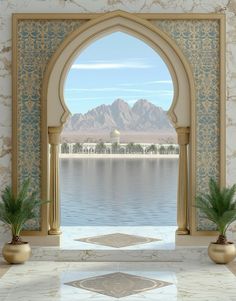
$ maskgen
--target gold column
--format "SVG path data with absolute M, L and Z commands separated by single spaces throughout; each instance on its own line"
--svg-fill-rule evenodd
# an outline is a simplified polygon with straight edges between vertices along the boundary
M 190 129 L 187 127 L 181 127 L 176 129 L 178 137 L 179 151 L 179 163 L 178 184 L 177 207 L 177 222 L 178 228 L 176 232 L 177 234 L 181 235 L 185 235 L 189 233 L 188 226 L 187 214 L 188 192 L 188 161 L 187 146 L 189 143 L 189 135 Z
M 61 127 L 49 127 L 48 129 L 50 149 L 50 194 L 49 192 L 50 198 L 50 202 L 49 223 L 50 227 L 49 232 L 50 235 L 57 235 L 61 234 L 60 227 L 60 207 L 59 184 L 59 151 L 60 141 Z

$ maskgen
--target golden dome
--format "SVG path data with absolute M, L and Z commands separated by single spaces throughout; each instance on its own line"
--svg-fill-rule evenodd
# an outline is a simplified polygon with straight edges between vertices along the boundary
M 115 130 L 111 131 L 110 136 L 111 137 L 120 137 L 120 133 L 117 129 L 113 129 Z

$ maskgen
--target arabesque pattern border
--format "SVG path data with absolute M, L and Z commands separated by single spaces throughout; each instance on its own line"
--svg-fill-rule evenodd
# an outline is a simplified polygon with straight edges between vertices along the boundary
M 155 21 L 154 24 L 171 36 L 171 37 L 181 49 L 191 65 L 195 82 L 196 118 L 196 170 L 195 183 L 196 193 L 203 193 L 208 191 L 208 182 L 211 177 L 215 178 L 219 181 L 220 173 L 220 90 L 220 27 L 219 20 L 163 20 L 159 21 Z M 200 212 L 197 212 L 197 230 L 214 230 L 212 223 L 202 216 Z
M 43 76 L 46 66 L 52 55 L 63 40 L 72 32 L 87 21 L 68 17 L 64 19 L 26 19 L 18 20 L 16 41 L 17 47 L 17 89 L 16 93 L 17 109 L 17 118 L 16 122 L 17 134 L 17 173 L 18 185 L 27 177 L 32 178 L 33 188 L 40 196 L 41 186 L 41 139 L 40 134 L 41 112 L 41 89 Z M 196 193 L 207 191 L 208 178 L 212 176 L 219 178 L 220 170 L 220 48 L 220 31 L 219 20 L 215 19 L 167 19 L 161 18 L 152 22 L 171 37 L 178 45 L 186 56 L 192 68 L 195 82 L 196 94 L 196 136 Z M 197 213 L 197 230 L 211 230 L 213 226 Z M 39 218 L 27 225 L 26 230 L 41 231 L 41 218 L 39 212 Z

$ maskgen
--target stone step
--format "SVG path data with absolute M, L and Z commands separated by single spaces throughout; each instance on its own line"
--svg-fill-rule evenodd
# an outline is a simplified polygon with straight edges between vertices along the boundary
M 32 254 L 31 261 L 56 261 L 79 262 L 170 262 L 195 261 L 204 262 L 202 261 L 208 260 L 207 251 L 207 247 L 178 247 L 172 250 L 70 250 L 62 249 L 55 247 L 32 247 Z

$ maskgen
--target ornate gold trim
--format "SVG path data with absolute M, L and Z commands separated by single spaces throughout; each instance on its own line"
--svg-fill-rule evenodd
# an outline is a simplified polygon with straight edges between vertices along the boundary
M 189 234 L 188 217 L 188 192 L 189 188 L 188 181 L 189 183 L 188 176 L 188 151 L 189 137 L 190 127 L 181 127 L 176 129 L 178 137 L 179 151 L 178 184 L 177 201 L 177 221 L 178 229 L 176 230 L 176 234 L 185 235 Z
M 88 39 L 86 40 L 73 52 L 65 63 L 60 78 L 59 93 L 60 97 L 60 102 L 64 110 L 64 112 L 61 118 L 61 124 L 64 124 L 69 116 L 70 112 L 65 103 L 64 96 L 64 82 L 67 74 L 72 62 L 75 58 L 83 49 L 85 47 L 100 35 L 104 35 L 108 32 L 117 31 L 115 30 L 123 31 L 131 35 L 133 35 L 142 40 L 157 52 L 162 58 L 168 67 L 170 73 L 172 78 L 174 89 L 174 94 L 171 106 L 167 113 L 174 127 L 178 127 L 178 119 L 174 111 L 178 102 L 179 92 L 179 85 L 178 78 L 172 63 L 168 57 L 162 49 L 156 44 L 147 37 L 141 34 L 135 30 L 131 30 L 125 26 L 112 26 L 106 28 L 106 32 L 105 30 L 97 31 L 95 35 L 90 35 Z M 82 31 L 83 24 L 80 29 L 81 29 L 81 33 L 85 31 Z M 51 75 L 44 75 L 48 78 Z M 90 26 L 86 28 L 86 30 L 91 27 Z M 68 44 L 62 48 L 64 49 Z M 56 55 L 57 58 L 60 54 Z M 84 26 L 88 25 L 86 23 Z
M 49 225 L 50 225 L 48 234 L 51 235 L 59 235 L 61 234 L 60 227 L 60 202 L 59 179 L 59 151 L 60 137 L 62 129 L 62 127 L 48 127 L 49 140 L 50 148 L 50 184 L 49 188 L 50 192 L 50 201 L 49 221 Z
M 219 21 L 220 31 L 220 59 L 219 57 L 220 65 L 220 182 L 221 186 L 224 186 L 226 182 L 226 115 L 225 107 L 226 103 L 226 44 L 225 40 L 226 30 L 226 19 L 225 15 L 221 14 L 208 14 L 209 18 L 204 19 L 215 19 Z M 190 170 L 192 181 L 191 189 L 190 194 L 190 234 L 196 236 L 215 236 L 219 233 L 216 231 L 198 231 L 196 221 L 196 207 L 194 207 L 194 202 L 196 193 L 195 182 L 195 168 L 196 162 L 190 158 L 192 161 L 192 165 L 190 165 Z M 191 148 L 193 148 L 191 152 L 196 159 L 196 149 L 195 144 L 196 142 L 195 131 L 192 130 L 195 128 L 195 121 L 196 117 L 195 106 L 192 106 L 193 112 L 191 112 L 191 135 L 190 133 L 191 141 Z M 201 14 L 201 19 L 203 18 Z
M 163 14 L 151 13 L 136 13 L 131 15 L 143 20 L 150 25 L 149 20 L 173 19 L 180 20 L 188 19 L 211 20 L 219 20 L 220 24 L 220 53 L 221 57 L 220 64 L 220 92 L 221 98 L 220 123 L 220 133 L 221 137 L 220 144 L 220 158 L 221 156 L 220 164 L 221 168 L 220 179 L 221 185 L 225 184 L 225 106 L 225 93 L 226 89 L 225 82 L 225 15 L 212 13 L 213 14 L 202 14 L 170 13 Z M 28 20 L 32 19 L 39 20 L 57 19 L 55 20 L 65 19 L 92 20 L 100 17 L 106 15 L 106 13 L 96 13 L 88 14 L 84 13 L 74 14 L 53 14 L 37 13 L 35 14 L 28 13 L 24 14 L 12 14 L 12 35 L 13 39 L 12 64 L 12 87 L 13 103 L 12 118 L 13 126 L 12 133 L 13 139 L 12 143 L 13 147 L 12 154 L 12 184 L 15 193 L 17 189 L 17 109 L 17 28 L 19 20 Z M 196 139 L 194 130 L 196 115 L 194 103 L 194 84 L 193 79 L 190 79 L 191 95 L 191 120 L 190 143 L 190 206 L 190 227 L 192 235 L 215 235 L 215 232 L 211 231 L 196 231 L 196 211 L 193 204 L 195 193 L 195 160 L 196 156 L 195 139 Z M 45 104 L 42 100 L 41 110 L 42 109 L 41 131 L 42 145 L 42 197 L 48 196 L 48 143 L 47 126 L 45 110 Z M 48 228 L 48 218 L 42 220 L 42 231 L 26 231 L 23 235 L 46 235 Z M 48 216 L 48 206 L 44 206 L 42 213 L 42 216 Z M 188 66 L 189 70 L 191 74 L 191 68 Z
M 47 66 L 42 87 L 42 94 L 43 102 L 46 103 L 48 98 L 49 81 L 54 68 L 61 55 L 64 55 L 63 51 L 79 36 L 83 34 L 86 36 L 86 31 L 96 26 L 98 27 L 102 22 L 111 20 L 120 17 L 128 21 L 132 21 L 143 26 L 163 39 L 176 55 L 180 61 L 185 72 L 186 78 L 189 82 L 190 96 L 190 103 L 195 103 L 194 100 L 195 93 L 193 76 L 191 68 L 187 60 L 180 49 L 172 39 L 154 25 L 144 20 L 138 18 L 125 12 L 118 11 L 103 15 L 86 23 L 73 32 L 62 42 L 57 50 L 53 55 Z M 174 80 L 175 94 L 172 105 L 169 111 L 169 116 L 173 117 L 172 121 L 177 129 L 179 127 L 177 118 L 174 112 L 175 107 L 177 104 L 179 88 L 178 87 L 178 80 L 171 63 L 168 58 L 168 56 L 158 44 L 147 35 L 145 35 L 140 31 L 126 27 L 126 26 L 119 23 L 108 26 L 104 29 L 98 29 L 92 34 L 90 33 L 88 37 L 83 39 L 77 47 L 72 49 L 70 52 L 69 58 L 63 60 L 63 66 L 59 80 L 59 99 L 64 111 L 61 120 L 61 127 L 65 121 L 65 118 L 68 114 L 68 110 L 65 105 L 63 93 L 64 83 L 67 72 L 73 60 L 83 48 L 96 37 L 107 32 L 111 32 L 115 29 L 124 30 L 131 34 L 135 35 L 142 39 L 161 55 L 163 59 L 167 62 L 169 67 L 172 67 L 170 71 Z M 183 208 L 179 205 L 179 209 Z M 45 111 L 44 115 L 47 115 Z M 57 85 L 57 80 L 55 84 Z
M 176 44 L 171 38 L 155 26 L 149 22 L 141 19 L 137 17 L 128 13 L 120 11 L 116 11 L 106 14 L 102 14 L 101 16 L 86 23 L 72 33 L 63 41 L 58 49 L 54 54 L 47 66 L 45 74 L 45 78 L 43 84 L 43 92 L 45 95 L 48 88 L 48 81 L 54 65 L 56 61 L 65 48 L 80 34 L 91 28 L 95 25 L 98 25 L 103 22 L 118 17 L 122 17 L 126 20 L 132 21 L 145 27 L 158 35 L 173 49 L 185 70 L 189 81 L 190 89 L 194 89 L 194 85 L 191 85 L 191 82 L 193 82 L 193 78 L 191 68 L 188 62 L 182 52 Z M 145 36 L 138 31 L 134 29 L 130 30 L 131 29 L 126 28 L 126 30 L 132 33 L 142 39 L 159 53 L 167 64 L 172 77 L 175 89 L 175 94 L 170 108 L 168 114 L 176 128 L 180 126 L 177 119 L 176 115 L 174 111 L 177 104 L 178 94 L 178 79 L 174 71 L 175 70 L 168 57 L 162 49 L 161 50 L 158 44 L 148 38 L 150 37 Z M 63 75 L 61 78 L 61 82 L 64 82 L 64 79 L 69 62 L 73 56 L 75 56 L 84 45 L 90 41 L 92 41 L 92 35 L 87 40 L 82 43 L 71 56 L 69 60 L 65 64 Z M 59 91 L 60 99 L 61 104 L 64 110 L 64 113 L 61 119 L 61 122 L 64 123 L 69 114 L 69 111 L 65 104 L 63 94 L 64 91 Z M 105 32 L 106 31 L 102 30 L 95 33 L 94 36 Z M 107 27 L 106 30 L 107 31 L 111 30 L 111 27 Z M 121 26 L 121 29 L 125 29 L 126 26 Z M 61 90 L 63 85 L 61 84 Z
M 12 14 L 13 18 L 17 20 L 62 20 L 69 19 L 84 20 L 88 20 L 95 19 L 106 14 L 107 13 L 16 13 Z M 191 19 L 200 20 L 217 20 L 217 19 L 221 20 L 225 15 L 217 13 L 128 13 L 146 20 L 159 20 L 168 19 L 183 20 L 187 19 L 187 20 Z M 116 10 L 112 12 L 125 12 L 120 10 Z
M 17 138 L 18 109 L 17 96 L 17 84 L 16 86 L 17 80 L 17 29 L 17 25 L 18 19 L 13 17 L 12 22 L 12 96 L 13 100 L 12 111 L 12 183 L 14 194 L 18 193 L 17 192 L 17 177 L 18 173 L 17 162 L 17 155 L 18 151 Z
M 17 131 L 18 118 L 17 85 L 17 74 L 18 70 L 17 59 L 17 32 L 18 20 L 20 20 L 17 15 L 13 15 L 12 20 L 12 185 L 14 194 L 16 194 L 18 189 L 18 164 L 17 160 L 18 156 Z M 28 236 L 29 235 L 43 236 L 47 235 L 48 227 L 48 204 L 43 204 L 41 210 L 42 214 L 41 215 L 41 231 L 23 231 L 22 235 Z M 47 178 L 43 173 L 43 167 L 42 169 L 41 194 L 41 198 L 44 200 L 48 200 L 47 185 L 45 185 L 45 179 L 47 182 Z M 43 140 L 47 140 L 47 135 L 43 136 Z M 44 162 L 44 156 L 42 151 L 42 162 Z M 41 114 L 42 118 L 45 117 Z

